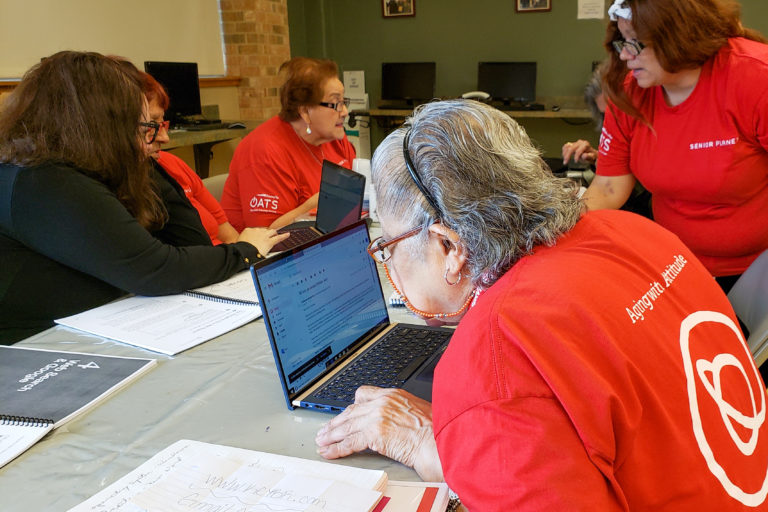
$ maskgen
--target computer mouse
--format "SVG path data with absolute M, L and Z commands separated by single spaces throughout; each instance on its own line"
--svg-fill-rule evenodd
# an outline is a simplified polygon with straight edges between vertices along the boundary
M 560 110 L 560 106 L 558 105 L 553 105 L 551 110 L 556 112 Z
M 242 129 L 246 128 L 245 124 L 244 124 L 240 122 L 232 122 L 234 123 L 230 123 L 228 126 L 229 129 Z

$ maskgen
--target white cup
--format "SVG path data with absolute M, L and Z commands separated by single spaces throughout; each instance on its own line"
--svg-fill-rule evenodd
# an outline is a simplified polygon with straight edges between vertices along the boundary
M 370 160 L 368 159 L 354 158 L 352 166 L 352 170 L 365 176 L 366 180 L 365 188 L 363 209 L 368 211 L 369 217 L 374 221 L 378 221 L 378 218 L 376 214 L 376 200 L 371 177 L 371 171 Z

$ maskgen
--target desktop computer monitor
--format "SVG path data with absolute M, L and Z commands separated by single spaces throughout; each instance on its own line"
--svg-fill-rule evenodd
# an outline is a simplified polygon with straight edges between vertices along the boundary
M 170 103 L 166 113 L 166 119 L 170 121 L 172 125 L 181 124 L 188 118 L 202 115 L 198 70 L 197 63 L 191 62 L 173 62 L 145 61 L 144 65 L 145 71 L 152 76 L 164 87 L 170 98 Z
M 382 63 L 382 81 L 381 100 L 387 100 L 404 102 L 411 106 L 419 102 L 431 100 L 435 95 L 436 62 L 409 62 L 407 63 Z
M 524 104 L 535 102 L 536 96 L 536 62 L 479 62 L 478 67 L 478 90 L 488 93 L 493 100 L 500 101 L 507 105 L 513 102 Z

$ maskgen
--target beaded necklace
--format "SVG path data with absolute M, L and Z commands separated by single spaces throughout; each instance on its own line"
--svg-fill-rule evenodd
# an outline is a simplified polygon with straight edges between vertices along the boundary
M 400 297 L 407 308 L 414 313 L 424 318 L 435 318 L 440 319 L 454 317 L 463 313 L 473 302 L 480 293 L 479 289 L 474 289 L 462 306 L 457 311 L 450 313 L 430 313 L 422 311 L 412 305 L 405 295 L 398 289 L 390 275 L 387 264 L 382 262 L 385 272 L 390 284 Z

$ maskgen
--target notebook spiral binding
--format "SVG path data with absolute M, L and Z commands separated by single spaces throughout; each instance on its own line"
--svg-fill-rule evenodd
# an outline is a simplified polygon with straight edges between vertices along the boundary
M 191 291 L 187 291 L 183 294 L 191 297 L 204 299 L 214 302 L 226 304 L 253 305 L 258 305 L 258 302 L 246 300 L 234 299 L 219 296 L 201 292 Z
M 21 426 L 41 427 L 45 427 L 54 423 L 52 420 L 40 418 L 30 418 L 18 416 L 4 415 L 0 415 L 0 425 Z

